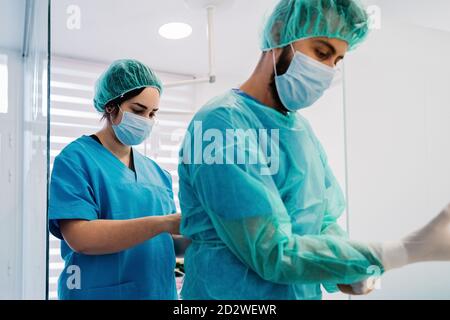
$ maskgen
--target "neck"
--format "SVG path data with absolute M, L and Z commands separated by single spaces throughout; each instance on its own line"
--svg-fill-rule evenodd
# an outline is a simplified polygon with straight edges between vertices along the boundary
M 105 148 L 106 148 L 120 159 L 124 159 L 130 156 L 131 151 L 131 147 L 123 144 L 118 140 L 113 130 L 111 125 L 107 123 L 102 130 L 96 133 L 96 134 L 102 143 Z
M 271 84 L 274 75 L 273 66 L 273 61 L 270 54 L 263 55 L 257 67 L 251 76 L 239 89 L 249 95 L 253 97 L 265 105 L 269 107 L 274 109 L 283 114 L 287 114 L 287 111 L 284 107 L 275 96 Z

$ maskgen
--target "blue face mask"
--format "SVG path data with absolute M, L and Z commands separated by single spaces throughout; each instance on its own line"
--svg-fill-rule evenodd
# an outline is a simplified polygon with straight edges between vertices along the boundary
M 154 124 L 154 120 L 148 119 L 134 114 L 129 112 L 123 112 L 119 106 L 119 109 L 123 115 L 121 122 L 117 125 L 112 125 L 112 127 L 118 140 L 125 145 L 129 146 L 133 146 L 138 145 L 145 141 L 149 137 L 152 130 Z
M 278 77 L 276 69 L 275 53 L 273 52 L 276 88 L 281 101 L 286 109 L 293 112 L 313 105 L 324 93 L 331 85 L 336 71 L 336 70 L 298 51 L 295 51 L 291 43 L 291 47 L 294 53 L 294 57 L 286 73 Z

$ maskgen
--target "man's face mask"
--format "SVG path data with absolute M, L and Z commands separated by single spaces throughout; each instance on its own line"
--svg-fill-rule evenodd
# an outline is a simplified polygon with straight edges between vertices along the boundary
M 273 55 L 275 74 L 275 81 L 278 94 L 283 105 L 290 111 L 294 112 L 312 105 L 319 99 L 330 86 L 336 73 L 335 69 L 315 60 L 304 54 L 295 50 L 291 43 L 294 57 L 286 73 L 279 76 L 277 74 L 275 56 L 274 50 Z

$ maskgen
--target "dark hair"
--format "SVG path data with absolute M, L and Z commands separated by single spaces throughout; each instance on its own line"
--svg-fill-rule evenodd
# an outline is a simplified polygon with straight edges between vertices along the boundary
M 118 106 L 119 106 L 123 103 L 141 94 L 145 89 L 145 86 L 144 88 L 140 88 L 132 90 L 117 98 L 111 101 L 106 104 L 105 109 L 103 115 L 101 119 L 102 121 L 106 119 L 109 122 L 111 122 L 111 116 L 117 117 L 118 111 L 119 111 Z M 112 113 L 108 113 L 106 109 L 110 107 L 114 109 L 113 110 Z

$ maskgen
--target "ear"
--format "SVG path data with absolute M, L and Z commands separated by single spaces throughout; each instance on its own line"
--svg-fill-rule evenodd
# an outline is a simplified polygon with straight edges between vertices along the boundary
M 109 114 L 111 114 L 114 110 L 114 108 L 110 105 L 109 105 L 105 107 L 105 111 Z

